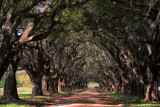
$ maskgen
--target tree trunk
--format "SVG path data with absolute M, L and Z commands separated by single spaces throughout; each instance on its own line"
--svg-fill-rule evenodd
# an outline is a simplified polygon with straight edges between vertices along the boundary
M 42 90 L 42 83 L 41 79 L 36 79 L 38 80 L 33 80 L 31 81 L 32 85 L 32 95 L 36 96 L 41 95 L 43 95 Z
M 32 95 L 36 96 L 41 95 L 43 95 L 42 88 L 42 78 L 41 74 L 38 73 L 34 75 L 29 74 L 31 80 L 32 86 Z
M 143 83 L 139 83 L 141 82 L 137 80 L 138 81 L 137 84 L 137 88 L 136 95 L 142 97 L 144 97 L 144 84 Z
M 4 88 L 3 99 L 8 100 L 18 100 L 19 98 L 17 92 L 16 77 L 15 75 L 16 71 L 15 70 L 17 69 L 15 69 L 10 65 L 6 74 L 5 84 Z
M 2 42 L 1 41 L 0 50 L 0 81 L 6 71 L 5 69 L 4 71 L 4 66 L 7 60 L 8 65 L 7 66 L 7 69 L 9 65 L 8 61 L 8 57 L 5 57 L 10 55 L 8 55 L 8 51 L 10 44 L 12 35 L 11 37 L 11 35 L 13 32 L 12 28 L 13 28 L 11 21 L 11 19 L 13 15 L 13 8 L 10 8 L 6 14 L 6 23 L 3 24 L 2 22 L 2 25 L 0 25 L 3 29 L 1 29 L 1 34 L 0 36 L 4 38 Z
M 32 85 L 32 95 L 34 96 L 43 95 L 42 88 L 42 74 L 40 72 L 36 71 L 35 72 L 32 68 L 31 70 L 28 66 L 23 68 L 27 70 L 26 71 L 30 78 Z
M 1 80 L 6 71 L 7 67 L 8 69 L 9 63 L 10 62 L 6 61 L 5 62 L 1 64 L 1 60 L 2 60 L 0 57 L 0 80 Z
M 51 80 L 49 80 L 48 83 L 48 91 L 51 96 L 52 94 L 57 92 L 55 87 L 54 86 L 54 82 Z
M 145 100 L 148 101 L 149 100 L 158 101 L 159 100 L 158 89 L 158 83 L 157 78 L 153 78 L 150 82 L 147 87 L 146 96 Z
M 159 100 L 158 87 L 158 83 L 157 74 L 154 78 L 153 76 L 153 83 L 152 81 L 153 86 L 152 90 L 151 95 L 152 100 L 157 101 Z
M 158 69 L 156 69 L 156 67 L 152 65 L 149 65 L 151 66 L 147 68 L 148 72 L 149 83 L 148 84 L 146 94 L 146 98 L 145 99 L 146 101 L 150 100 L 157 101 L 159 100 L 158 87 Z
M 152 87 L 150 82 L 147 86 L 146 95 L 145 101 L 151 100 L 151 87 Z
M 127 92 L 126 89 L 127 91 L 126 86 L 126 84 L 122 81 L 121 89 L 121 93 L 124 94 L 128 93 Z
M 43 75 L 42 80 L 42 88 L 43 94 L 49 94 L 49 76 L 47 75 Z
M 58 82 L 58 93 L 61 92 L 62 92 L 62 85 L 59 77 Z

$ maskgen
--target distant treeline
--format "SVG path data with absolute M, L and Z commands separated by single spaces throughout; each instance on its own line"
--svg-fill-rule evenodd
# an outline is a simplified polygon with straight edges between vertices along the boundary
M 17 71 L 16 76 L 17 83 L 17 87 L 29 87 L 30 89 L 31 85 L 32 87 L 30 79 L 26 72 L 24 71 Z M 0 88 L 4 88 L 6 76 L 6 73 L 2 78 L 2 80 L 0 82 Z

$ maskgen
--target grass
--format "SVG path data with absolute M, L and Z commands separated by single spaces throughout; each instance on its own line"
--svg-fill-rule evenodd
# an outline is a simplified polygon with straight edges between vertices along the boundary
M 95 88 L 99 87 L 99 84 L 98 83 L 90 82 L 88 84 L 88 88 Z
M 38 105 L 42 103 L 39 101 L 26 100 L 12 101 L 2 101 L 4 100 L 0 101 L 3 103 L 0 105 L 0 107 L 27 107 L 35 105 Z
M 105 94 L 109 95 L 111 99 L 116 100 L 120 100 L 124 106 L 129 107 L 127 106 L 132 107 L 160 107 L 160 103 L 146 102 L 144 98 L 142 97 L 133 96 L 121 94 L 120 93 L 112 92 L 102 89 L 99 90 Z
M 31 92 L 32 90 L 32 88 L 25 87 L 24 87 L 17 88 L 17 91 L 20 92 Z M 5 88 L 0 88 L 0 93 L 3 93 L 4 89 Z
M 0 102 L 3 104 L 0 104 L 0 107 L 26 107 L 33 106 L 37 105 L 36 106 L 40 105 L 44 103 L 44 101 L 55 98 L 63 96 L 68 96 L 76 92 L 79 92 L 85 90 L 83 89 L 80 89 L 72 91 L 58 93 L 51 95 L 35 96 L 31 96 L 31 92 L 30 91 L 26 92 L 18 92 L 18 95 L 20 99 L 28 99 L 26 100 L 10 101 L 2 100 L 4 99 L 0 98 Z M 2 97 L 2 95 L 4 94 L 0 93 L 0 97 Z
M 16 106 L 21 107 L 25 107 L 35 105 L 40 104 L 40 101 L 26 100 L 12 101 L 7 101 L 2 99 L 3 93 L 3 88 L 0 88 L 0 102 L 3 104 L 0 104 L 0 107 L 5 107 L 3 106 L 8 107 L 18 107 Z M 31 94 L 31 88 L 23 87 L 19 88 L 17 88 L 18 92 L 18 95 L 20 99 L 25 98 L 31 98 L 32 97 Z

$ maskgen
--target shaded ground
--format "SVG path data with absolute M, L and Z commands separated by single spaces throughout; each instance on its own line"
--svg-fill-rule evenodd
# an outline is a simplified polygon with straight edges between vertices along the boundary
M 75 93 L 67 97 L 68 96 L 64 97 L 60 97 L 57 99 L 47 99 L 45 102 L 42 98 L 41 100 L 45 103 L 42 105 L 38 105 L 38 107 L 40 106 L 43 107 L 106 107 L 104 106 L 113 107 L 121 107 L 124 105 L 120 104 L 120 101 L 116 100 L 111 100 L 108 96 L 104 94 L 99 92 L 98 89 L 94 88 L 89 88 L 91 89 L 88 89 L 84 91 L 77 93 Z M 33 98 L 32 100 L 34 100 Z
M 107 107 L 105 106 L 112 107 L 122 107 L 121 103 L 122 105 L 126 107 L 130 107 L 134 106 L 139 107 L 160 107 L 160 103 L 158 102 L 152 103 L 154 102 L 145 102 L 144 98 L 142 97 L 133 96 L 127 95 L 122 94 L 108 91 L 103 89 L 99 89 L 91 88 L 91 89 L 84 90 L 86 89 L 82 89 L 71 91 L 70 91 L 63 93 L 58 93 L 51 95 L 35 96 L 31 96 L 30 93 L 32 92 L 21 92 L 20 91 L 19 96 L 21 100 L 11 101 L 7 101 L 0 98 L 0 107 L 22 107 L 30 107 L 28 106 L 35 107 Z M 2 93 L 0 93 L 0 97 L 2 97 Z M 112 99 L 112 100 L 110 99 L 111 97 Z

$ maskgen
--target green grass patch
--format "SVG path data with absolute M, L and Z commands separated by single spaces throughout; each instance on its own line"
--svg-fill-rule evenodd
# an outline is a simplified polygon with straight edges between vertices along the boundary
M 108 97 L 109 95 L 111 99 L 116 100 L 120 100 L 123 105 L 124 103 L 124 106 L 129 107 L 127 106 L 132 107 L 150 107 L 155 106 L 156 107 L 160 107 L 160 106 L 159 102 L 158 104 L 156 103 L 148 102 L 147 103 L 143 97 L 133 96 L 128 95 L 124 94 L 116 93 L 117 92 L 112 92 L 102 89 L 100 89 L 101 93 L 102 91 L 103 93 L 108 95 Z
M 12 101 L 8 101 L 0 100 L 2 104 L 0 104 L 0 107 L 27 107 L 35 105 L 38 105 L 42 103 L 39 101 L 26 100 Z
M 11 101 L 7 101 L 2 99 L 3 94 L 1 92 L 0 95 L 0 103 L 3 103 L 1 104 L 0 105 L 0 107 L 18 107 L 16 106 L 21 107 L 27 107 L 40 104 L 42 103 L 40 101 L 28 100 L 23 100 Z M 31 98 L 32 96 L 31 97 L 31 92 L 19 92 L 18 95 L 20 99 L 25 98 Z
M 99 86 L 99 84 L 94 82 L 89 82 L 88 84 L 88 88 L 98 88 Z
M 3 103 L 1 104 L 0 105 L 0 107 L 26 107 L 33 106 L 37 105 L 36 106 L 44 103 L 43 101 L 55 98 L 57 98 L 63 96 L 68 96 L 76 92 L 80 92 L 84 90 L 85 89 L 79 89 L 77 90 L 71 91 L 58 93 L 51 95 L 36 96 L 32 96 L 31 93 L 32 92 L 18 92 L 18 95 L 20 99 L 28 99 L 30 100 L 25 100 L 11 101 L 7 101 L 2 99 L 2 95 L 4 94 L 0 93 L 0 103 Z M 42 99 L 44 100 L 42 101 L 38 99 Z
M 29 98 L 34 96 L 31 96 L 31 93 L 33 92 L 18 92 L 18 95 L 20 99 L 25 98 Z

